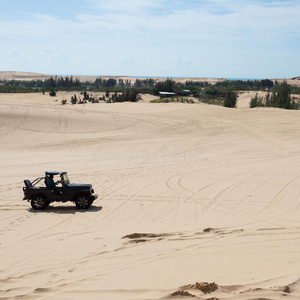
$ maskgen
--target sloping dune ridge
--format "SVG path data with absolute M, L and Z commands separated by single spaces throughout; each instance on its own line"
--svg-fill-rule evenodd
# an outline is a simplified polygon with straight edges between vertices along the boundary
M 179 299 L 300 299 L 300 112 L 269 108 L 249 109 L 245 105 L 232 109 L 202 104 L 164 104 L 134 103 L 70 105 L 50 105 L 41 99 L 27 101 L 22 95 L 0 95 L 1 194 L 0 211 L 0 299 Z M 71 182 L 92 184 L 99 197 L 88 211 L 78 211 L 73 203 L 53 204 L 43 211 L 33 211 L 28 201 L 23 201 L 22 187 L 24 178 L 32 180 L 43 175 L 45 170 L 68 171 Z

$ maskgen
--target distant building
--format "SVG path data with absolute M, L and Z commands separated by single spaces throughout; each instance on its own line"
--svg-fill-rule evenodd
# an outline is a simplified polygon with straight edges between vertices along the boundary
M 175 94 L 182 96 L 189 96 L 191 92 L 190 90 L 181 90 L 183 91 L 179 91 Z
M 172 92 L 159 92 L 161 98 L 172 97 L 176 95 L 176 93 Z

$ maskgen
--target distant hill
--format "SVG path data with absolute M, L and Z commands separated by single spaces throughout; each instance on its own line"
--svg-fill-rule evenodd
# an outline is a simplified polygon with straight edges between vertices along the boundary
M 31 72 L 27 72 L 9 71 L 0 71 L 0 79 L 3 80 L 25 80 L 27 81 L 32 80 L 47 79 L 51 77 L 51 75 L 46 75 L 38 73 Z

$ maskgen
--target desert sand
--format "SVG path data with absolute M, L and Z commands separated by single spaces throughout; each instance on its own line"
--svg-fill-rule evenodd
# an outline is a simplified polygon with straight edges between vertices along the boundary
M 159 299 L 222 299 L 300 299 L 300 293 L 300 112 L 271 108 L 248 109 L 250 94 L 245 94 L 240 98 L 237 110 L 203 104 L 104 103 L 80 105 L 58 105 L 62 96 L 56 101 L 45 95 L 0 94 L 1 195 L 0 210 L 0 299 Z M 28 201 L 23 201 L 23 180 L 42 176 L 46 170 L 68 171 L 72 183 L 91 183 L 99 197 L 88 211 L 78 211 L 72 202 L 52 204 L 43 211 L 33 211 Z

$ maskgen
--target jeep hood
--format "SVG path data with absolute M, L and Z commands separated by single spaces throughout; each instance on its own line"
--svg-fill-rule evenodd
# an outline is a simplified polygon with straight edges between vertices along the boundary
M 68 184 L 67 186 L 71 188 L 80 188 L 85 189 L 89 189 L 93 186 L 90 184 Z

